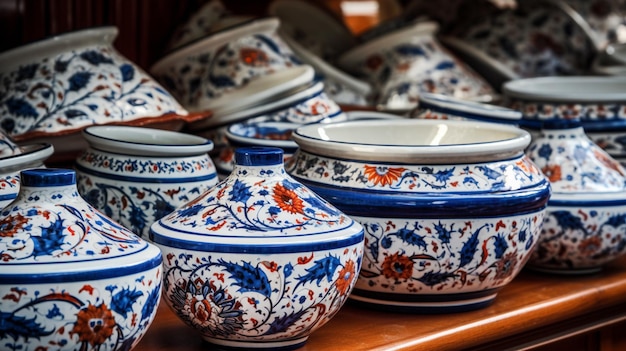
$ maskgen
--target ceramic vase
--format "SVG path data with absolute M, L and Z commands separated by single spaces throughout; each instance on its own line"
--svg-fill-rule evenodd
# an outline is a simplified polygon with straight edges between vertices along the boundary
M 481 308 L 493 302 L 499 290 L 506 285 L 521 271 L 536 244 L 550 192 L 548 180 L 523 152 L 530 141 L 529 133 L 515 127 L 492 123 L 468 121 L 405 119 L 351 121 L 324 125 L 317 124 L 300 127 L 291 135 L 300 147 L 285 166 L 291 175 L 364 226 L 366 241 L 362 270 L 350 298 L 367 307 L 406 312 L 433 313 L 457 312 Z
M 94 126 L 82 131 L 90 146 L 76 161 L 79 192 L 89 203 L 140 236 L 147 239 L 150 226 L 153 222 L 170 213 L 176 208 L 198 196 L 218 182 L 215 167 L 208 153 L 213 147 L 213 143 L 206 139 L 181 133 L 134 127 L 116 126 Z
M 80 197 L 76 188 L 74 171 L 59 169 L 32 169 L 21 172 L 21 187 L 18 198 L 0 213 L 0 286 L 2 326 L 0 336 L 1 348 L 7 350 L 120 350 L 130 350 L 138 343 L 153 321 L 160 298 L 162 282 L 161 255 L 159 250 L 94 209 Z
M 311 333 L 329 321 L 346 301 L 353 287 L 360 268 L 363 249 L 363 228 L 358 224 L 285 173 L 281 148 L 241 148 L 236 151 L 236 167 L 226 179 L 210 190 L 152 225 L 150 237 L 160 248 L 166 258 L 164 267 L 165 301 L 186 324 L 198 330 L 205 340 L 220 347 L 247 349 L 294 349 L 303 345 Z
M 539 137 L 535 139 L 527 151 L 528 155 L 550 180 L 553 189 L 537 248 L 529 262 L 529 267 L 538 270 L 564 274 L 597 272 L 607 263 L 616 259 L 626 253 L 626 171 L 620 164 L 588 138 L 577 120 L 564 120 L 556 123 L 546 123 Z

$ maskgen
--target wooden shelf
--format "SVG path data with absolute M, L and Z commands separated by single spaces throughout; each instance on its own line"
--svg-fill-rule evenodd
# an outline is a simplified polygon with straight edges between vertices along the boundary
M 511 283 L 499 292 L 495 302 L 489 307 L 471 312 L 431 315 L 390 313 L 365 309 L 349 303 L 328 323 L 311 335 L 306 345 L 297 351 L 378 350 L 496 350 L 531 348 L 584 335 L 626 321 L 626 257 L 606 267 L 601 273 L 585 276 L 557 276 L 524 271 Z M 197 333 L 178 319 L 164 302 L 160 306 L 155 321 L 134 351 L 189 351 L 210 350 Z M 618 349 L 585 346 L 583 350 Z M 612 333 L 613 337 L 626 338 L 619 333 Z M 602 345 L 614 344 L 603 340 Z

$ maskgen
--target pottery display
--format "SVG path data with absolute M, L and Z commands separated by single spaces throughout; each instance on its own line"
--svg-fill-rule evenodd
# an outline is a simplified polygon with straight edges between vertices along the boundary
M 470 120 L 518 125 L 522 116 L 521 112 L 506 107 L 457 99 L 452 97 L 439 94 L 422 93 L 419 97 L 419 102 L 417 107 L 410 113 L 410 117 L 421 119 L 447 119 Z
M 184 122 L 203 117 L 196 114 L 191 115 L 160 85 L 140 68 L 120 54 L 112 44 L 119 31 L 116 27 L 101 27 L 72 32 L 22 46 L 0 54 L 0 107 L 0 128 L 18 142 L 42 143 L 47 142 L 55 145 L 56 154 L 82 151 L 83 144 L 68 141 L 85 127 L 98 124 L 127 124 L 140 125 L 161 124 L 166 125 L 175 124 L 179 129 Z
M 150 68 L 151 73 L 190 111 L 201 111 L 214 110 L 233 103 L 238 103 L 241 109 L 252 106 L 268 98 L 298 87 L 288 82 L 308 72 L 300 66 L 300 62 L 296 60 L 291 50 L 276 33 L 279 23 L 279 19 L 271 18 L 256 19 L 219 31 L 183 46 L 169 53 Z M 258 93 L 240 102 L 228 95 L 250 85 L 262 88 L 251 88 Z M 269 87 L 276 90 L 269 94 Z M 280 81 L 280 87 L 273 87 Z
M 536 248 L 529 261 L 528 266 L 537 270 L 568 274 L 597 272 L 607 263 L 619 258 L 626 253 L 626 170 L 615 160 L 591 141 L 577 122 L 546 123 L 540 136 L 534 140 L 527 150 L 527 154 L 550 180 L 552 187 L 552 195 L 549 201 L 543 226 Z
M 463 63 L 459 61 L 439 43 L 435 37 L 438 27 L 434 21 L 420 21 L 361 44 L 339 56 L 337 63 L 339 67 L 370 82 L 376 91 L 374 105 L 380 109 L 394 111 L 410 111 L 416 106 L 419 94 L 423 92 L 434 92 L 474 101 L 493 101 L 496 95 L 490 85 Z
M 17 197 L 20 187 L 20 171 L 32 168 L 45 168 L 44 161 L 48 159 L 54 152 L 54 147 L 50 144 L 30 144 L 22 147 L 18 147 L 10 142 L 8 138 L 3 141 L 10 145 L 12 155 L 0 156 L 0 210 L 13 201 Z
M 624 16 L 624 5 L 626 5 L 623 0 L 554 0 L 562 6 L 567 6 L 574 10 L 589 27 L 589 35 L 597 48 L 601 50 L 612 44 L 617 44 L 626 43 L 626 36 L 624 32 L 626 28 L 626 19 Z
M 532 130 L 534 134 L 541 129 L 544 123 L 556 120 L 578 120 L 593 141 L 606 147 L 610 153 L 623 147 L 619 146 L 626 134 L 626 77 L 572 76 L 574 77 L 546 77 L 522 79 L 506 83 L 503 87 L 503 92 L 506 100 L 505 105 L 520 111 L 522 115 L 520 125 L 527 129 Z
M 192 200 L 217 183 L 216 169 L 208 153 L 213 147 L 213 143 L 209 140 L 199 137 L 176 132 L 125 126 L 95 126 L 84 129 L 83 134 L 90 146 L 76 159 L 79 192 L 91 205 L 143 238 L 147 240 L 150 225 L 183 204 Z
M 499 289 L 507 284 L 520 272 L 536 245 L 550 192 L 550 182 L 524 153 L 524 149 L 530 142 L 530 134 L 514 126 L 472 121 L 401 119 L 385 119 L 309 125 L 298 128 L 291 136 L 300 147 L 286 166 L 288 173 L 364 226 L 366 240 L 362 269 L 350 298 L 368 307 L 407 312 L 452 312 L 476 309 L 489 305 L 495 298 Z
M 154 319 L 161 296 L 162 258 L 160 251 L 88 205 L 77 193 L 74 171 L 61 169 L 32 169 L 21 172 L 21 187 L 19 195 L 12 204 L 0 212 L 0 285 L 2 325 L 0 343 L 5 350 L 120 350 L 131 350 L 143 337 Z
M 164 300 L 186 324 L 196 329 L 206 341 L 219 347 L 247 349 L 294 349 L 303 345 L 311 333 L 330 320 L 345 302 L 353 287 L 359 271 L 363 252 L 363 228 L 358 224 L 286 174 L 283 165 L 283 151 L 276 148 L 241 148 L 236 151 L 236 167 L 229 177 L 202 195 L 151 225 L 150 237 L 168 258 L 164 262 Z

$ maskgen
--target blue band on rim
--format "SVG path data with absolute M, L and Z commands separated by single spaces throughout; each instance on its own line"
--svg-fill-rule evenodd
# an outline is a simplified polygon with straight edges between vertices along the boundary
M 29 169 L 21 172 L 21 184 L 24 186 L 38 187 L 57 186 L 64 186 L 76 184 L 76 175 L 74 170 L 68 169 L 42 168 L 36 169 Z
M 275 147 L 246 147 L 242 148 L 235 149 L 235 160 L 237 165 L 250 166 L 267 166 L 283 164 L 283 150 Z

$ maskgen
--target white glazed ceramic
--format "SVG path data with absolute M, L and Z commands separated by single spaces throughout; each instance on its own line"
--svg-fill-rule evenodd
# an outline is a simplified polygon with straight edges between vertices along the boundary
M 264 18 L 249 21 L 217 32 L 181 47 L 171 52 L 154 64 L 150 70 L 189 111 L 206 111 L 222 106 L 230 93 L 253 83 L 268 88 L 275 84 L 277 78 L 268 78 L 275 74 L 285 74 L 293 78 L 294 73 L 287 73 L 288 69 L 300 65 L 295 59 L 291 50 L 276 33 L 280 21 L 275 18 Z M 263 80 L 270 79 L 269 83 Z
M 106 350 L 117 351 L 130 350 L 139 343 L 154 319 L 160 299 L 162 283 L 162 257 L 158 248 L 142 240 L 129 231 L 89 206 L 77 193 L 74 171 L 58 169 L 34 169 L 21 172 L 22 187 L 17 199 L 0 213 L 0 254 L 0 294 L 3 298 L 0 307 L 3 331 L 0 335 L 0 343 L 5 350 Z
M 338 18 L 328 11 L 313 3 L 299 0 L 273 0 L 268 7 L 268 14 L 275 16 L 281 20 L 281 32 L 286 36 L 299 43 L 318 57 L 331 62 L 342 53 L 357 45 L 357 40 L 352 34 L 348 27 Z
M 10 137 L 0 130 L 0 159 L 3 158 L 21 153 L 21 149 L 20 148 L 11 137 Z
M 324 82 L 324 90 L 329 98 L 341 105 L 358 106 L 370 106 L 371 104 L 373 89 L 370 83 L 356 78 L 332 65 L 290 37 L 289 35 L 283 34 L 282 36 L 287 44 L 291 47 L 297 57 L 303 62 L 312 66 L 315 70 L 317 78 Z
M 164 300 L 186 324 L 194 328 L 210 343 L 229 348 L 287 350 L 298 348 L 305 343 L 310 334 L 330 320 L 345 302 L 356 281 L 363 252 L 363 228 L 358 224 L 286 174 L 283 165 L 282 150 L 274 148 L 241 148 L 236 153 L 237 166 L 231 175 L 208 192 L 152 225 L 150 237 L 170 259 L 164 262 Z
M 589 28 L 590 35 L 599 51 L 610 45 L 624 43 L 626 43 L 626 20 L 624 16 L 624 4 L 623 0 L 553 0 L 562 5 L 569 7 L 579 15 Z
M 482 75 L 489 78 L 490 82 L 497 88 L 507 81 L 522 78 L 546 76 L 556 76 L 582 74 L 587 72 L 596 51 L 588 32 L 579 16 L 569 8 L 549 0 L 547 1 L 529 1 L 519 2 L 518 8 L 504 11 L 492 16 L 485 17 L 483 21 L 473 23 L 456 38 L 444 38 L 443 42 L 470 64 Z
M 370 81 L 376 91 L 375 104 L 378 108 L 386 110 L 411 110 L 416 106 L 418 97 L 421 92 L 431 92 L 444 94 L 467 100 L 490 101 L 495 98 L 495 93 L 490 86 L 463 63 L 459 61 L 437 42 L 435 35 L 439 27 L 435 22 L 421 21 L 366 42 L 341 55 L 336 63 L 345 70 Z
M 20 151 L 10 156 L 0 157 L 0 209 L 4 208 L 16 198 L 19 192 L 20 186 L 20 171 L 32 168 L 43 168 L 45 167 L 43 162 L 53 154 L 55 148 L 50 144 L 29 144 L 16 150 Z
M 582 126 L 565 124 L 561 126 L 545 126 L 540 137 L 536 138 L 528 149 L 527 154 L 550 180 L 553 192 L 549 201 L 542 231 L 536 249 L 529 262 L 529 267 L 539 270 L 566 274 L 596 272 L 605 264 L 626 254 L 626 170 L 586 136 Z
M 539 130 L 544 122 L 556 120 L 565 120 L 578 119 L 586 131 L 597 140 L 604 138 L 603 133 L 607 132 L 612 133 L 626 131 L 626 77 L 573 76 L 575 77 L 546 77 L 522 79 L 506 83 L 502 89 L 506 99 L 505 105 L 522 112 L 522 119 L 519 123 L 525 128 Z
M 112 44 L 119 31 L 114 27 L 101 27 L 68 33 L 19 47 L 0 54 L 0 80 L 4 82 L 0 87 L 0 127 L 18 142 L 45 137 L 50 138 L 76 134 L 85 127 L 97 124 L 139 124 L 162 123 L 197 118 L 196 114 L 190 116 L 169 93 L 141 69 L 118 53 Z
M 76 159 L 79 192 L 90 204 L 138 235 L 146 238 L 151 224 L 171 212 L 176 208 L 198 196 L 218 182 L 215 167 L 208 153 L 213 147 L 212 142 L 203 138 L 182 133 L 144 128 L 120 126 L 96 126 L 84 129 L 83 134 L 90 146 Z
M 529 133 L 513 126 L 473 121 L 390 119 L 384 120 L 350 121 L 325 125 L 309 125 L 298 128 L 292 136 L 300 147 L 285 167 L 290 174 L 365 227 L 366 243 L 362 269 L 351 298 L 369 306 L 390 310 L 418 312 L 453 312 L 480 308 L 492 303 L 499 289 L 511 281 L 521 270 L 536 244 L 550 192 L 548 180 L 523 152 L 530 141 Z
M 417 108 L 412 111 L 410 115 L 412 118 L 427 119 L 448 119 L 471 120 L 517 125 L 522 117 L 521 112 L 501 106 L 487 104 L 462 100 L 439 94 L 422 93 L 419 97 L 419 103 Z

